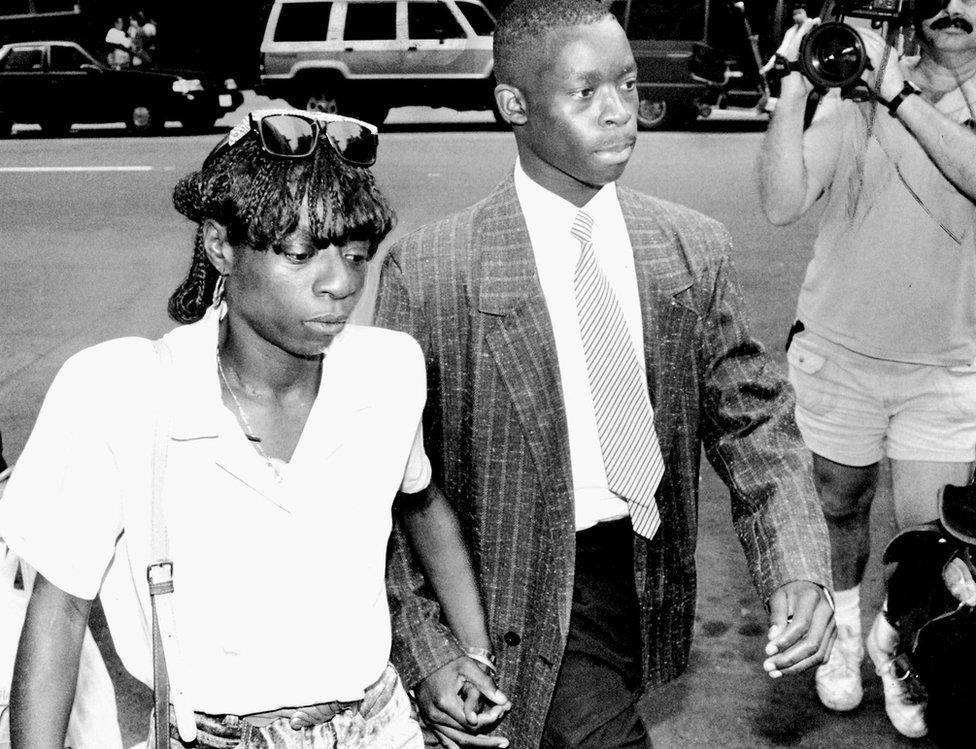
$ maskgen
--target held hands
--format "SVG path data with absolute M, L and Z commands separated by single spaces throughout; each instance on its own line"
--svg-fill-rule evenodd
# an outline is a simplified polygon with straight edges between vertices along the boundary
M 786 583 L 775 590 L 769 601 L 771 625 L 768 634 L 769 641 L 766 648 L 767 659 L 763 663 L 764 670 L 774 679 L 787 674 L 797 673 L 820 664 L 826 659 L 836 634 L 833 612 L 825 592 L 820 586 L 808 581 L 801 580 Z
M 460 656 L 430 674 L 416 689 L 416 697 L 426 744 L 454 749 L 461 747 L 508 747 L 508 739 L 487 735 L 500 721 L 511 706 L 510 702 L 476 661 L 467 656 Z

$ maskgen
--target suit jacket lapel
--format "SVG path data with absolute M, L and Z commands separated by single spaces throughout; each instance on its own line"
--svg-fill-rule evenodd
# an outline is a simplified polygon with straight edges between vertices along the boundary
M 675 299 L 676 295 L 692 286 L 693 276 L 687 266 L 677 261 L 683 255 L 673 249 L 679 240 L 672 230 L 646 209 L 629 190 L 618 187 L 618 197 L 633 249 L 642 317 L 647 376 L 657 435 L 666 465 L 673 442 L 680 404 L 675 402 L 673 375 L 677 370 L 680 352 L 679 346 L 686 336 L 676 335 L 684 310 Z
M 555 543 L 557 565 L 572 569 L 575 563 L 574 537 L 575 525 L 567 428 L 552 325 L 538 277 L 530 240 L 513 181 L 510 177 L 488 200 L 474 241 L 479 250 L 476 287 L 480 290 L 478 299 L 473 300 L 482 314 L 491 318 L 485 321 L 487 345 L 512 400 L 545 493 L 554 511 L 547 514 L 547 525 Z M 565 627 L 568 623 L 572 592 L 570 587 L 560 598 L 560 619 Z M 559 569 L 557 579 L 567 571 Z

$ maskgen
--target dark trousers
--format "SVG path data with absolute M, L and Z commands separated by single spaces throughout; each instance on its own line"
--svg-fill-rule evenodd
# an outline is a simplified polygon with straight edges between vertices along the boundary
M 605 523 L 577 533 L 575 579 L 568 641 L 543 734 L 542 749 L 649 747 L 650 741 L 635 704 L 641 681 L 641 642 L 639 612 L 633 574 L 633 533 L 629 518 Z

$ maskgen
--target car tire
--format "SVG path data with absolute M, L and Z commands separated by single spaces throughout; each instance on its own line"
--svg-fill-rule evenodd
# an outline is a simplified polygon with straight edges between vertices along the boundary
M 638 124 L 641 129 L 648 130 L 658 129 L 664 126 L 670 115 L 670 107 L 667 101 L 650 97 L 641 96 L 639 100 L 637 112 L 637 118 Z
M 331 85 L 314 88 L 308 92 L 305 98 L 304 110 L 315 111 L 331 114 L 336 114 L 340 113 L 340 106 L 341 98 L 337 87 Z
M 126 124 L 130 132 L 139 135 L 145 135 L 157 132 L 161 129 L 163 124 L 155 108 L 147 104 L 137 104 L 131 107 Z

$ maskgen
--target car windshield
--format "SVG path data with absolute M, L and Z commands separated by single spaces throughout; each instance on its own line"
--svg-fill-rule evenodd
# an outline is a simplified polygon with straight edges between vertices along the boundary
M 492 18 L 485 8 L 479 3 L 460 0 L 457 4 L 462 13 L 471 25 L 478 36 L 491 36 L 494 30 L 494 22 Z

